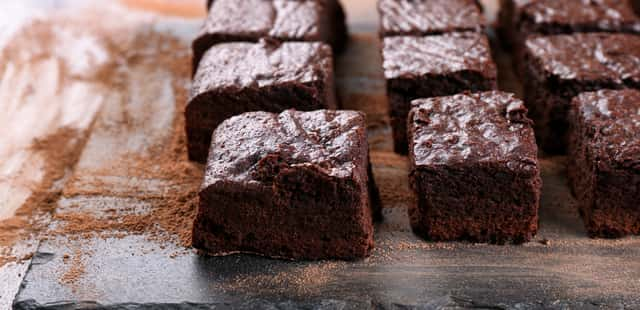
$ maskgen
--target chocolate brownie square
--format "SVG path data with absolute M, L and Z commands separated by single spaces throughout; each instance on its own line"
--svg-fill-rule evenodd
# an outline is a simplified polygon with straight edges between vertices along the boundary
M 202 162 L 206 160 L 213 131 L 222 121 L 234 115 L 250 111 L 280 112 L 286 109 L 293 108 L 306 111 L 326 108 L 335 109 L 336 105 L 332 53 L 330 47 L 324 43 L 298 42 L 275 43 L 264 40 L 258 43 L 229 43 L 219 44 L 211 48 L 205 55 L 193 81 L 190 97 L 185 111 L 189 156 L 191 160 Z
M 411 100 L 419 98 L 424 98 L 457 94 L 467 90 L 474 91 L 492 90 L 497 88 L 497 70 L 492 58 L 488 38 L 483 34 L 472 32 L 464 32 L 439 35 L 418 37 L 406 36 L 384 37 L 382 50 L 384 73 L 386 81 L 390 107 L 389 111 L 393 133 L 395 152 L 407 154 L 406 124 Z
M 347 31 L 344 11 L 338 0 L 299 0 L 295 1 L 287 0 L 216 0 L 212 5 L 206 20 L 193 44 L 193 71 L 197 71 L 197 66 L 205 52 L 213 45 L 224 42 L 256 42 L 262 38 L 270 38 L 282 41 L 320 41 L 331 45 L 336 53 L 344 48 L 347 38 Z
M 501 9 L 499 13 L 499 21 L 498 32 L 505 45 L 514 47 L 521 46 L 526 38 L 533 34 L 551 35 L 556 34 L 566 34 L 580 32 L 619 32 L 640 34 L 640 17 L 633 11 L 631 0 L 599 0 L 595 1 L 573 0 L 501 0 Z
M 263 112 L 249 112 L 226 120 L 215 131 L 200 193 L 200 203 L 193 230 L 193 246 L 212 254 L 245 252 L 274 257 L 297 259 L 354 259 L 368 256 L 373 247 L 373 232 L 372 217 L 379 212 L 379 205 L 375 201 L 376 192 L 370 175 L 365 118 L 362 112 L 320 110 L 309 112 L 288 110 L 278 114 Z
M 605 90 L 583 93 L 573 99 L 572 103 L 570 143 L 569 179 L 588 233 L 592 237 L 619 237 L 631 234 L 640 234 L 640 91 L 628 90 Z
M 473 94 L 466 93 L 445 97 L 415 100 L 409 116 L 410 162 L 410 184 L 417 197 L 417 204 L 410 206 L 409 211 L 412 226 L 415 232 L 429 240 L 441 241 L 464 240 L 479 242 L 503 243 L 508 242 L 521 243 L 529 240 L 537 233 L 539 201 L 541 186 L 535 138 L 523 102 L 508 93 L 493 91 Z
M 569 35 L 557 35 L 531 38 L 526 41 L 524 52 L 524 85 L 525 99 L 535 126 L 538 141 L 544 150 L 550 153 L 565 153 L 568 141 L 566 136 L 568 127 L 567 116 L 571 99 L 581 92 L 603 89 L 640 88 L 640 36 L 625 34 L 591 33 L 587 34 L 580 33 Z
M 380 31 L 380 36 L 413 35 L 418 36 L 440 34 L 452 32 L 469 31 L 482 31 L 486 25 L 481 5 L 475 0 L 378 0 L 378 10 L 381 22 Z

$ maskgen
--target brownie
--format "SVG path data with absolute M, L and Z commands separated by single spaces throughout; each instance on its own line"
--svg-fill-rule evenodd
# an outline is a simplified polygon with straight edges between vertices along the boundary
M 281 43 L 263 40 L 258 43 L 227 43 L 215 45 L 206 53 L 194 78 L 188 103 L 185 110 L 189 157 L 193 161 L 205 162 L 213 131 L 222 121 L 234 115 L 250 111 L 280 112 L 290 108 L 307 111 L 326 108 L 335 109 L 336 105 L 332 53 L 328 45 L 318 42 L 291 42 Z
M 441 241 L 464 240 L 479 242 L 503 243 L 507 242 L 520 243 L 530 240 L 537 233 L 539 200 L 541 191 L 541 184 L 534 133 L 523 102 L 511 94 L 497 91 L 470 94 L 466 93 L 450 96 L 415 100 L 409 116 L 410 160 L 410 184 L 417 197 L 417 203 L 408 207 L 412 227 L 417 234 L 429 240 Z
M 216 0 L 212 5 L 206 20 L 193 44 L 193 70 L 196 71 L 198 63 L 206 51 L 213 45 L 224 42 L 256 42 L 262 38 L 270 38 L 282 41 L 320 41 L 330 44 L 336 53 L 343 49 L 347 39 L 347 31 L 344 12 L 338 0 Z
M 199 207 L 193 230 L 193 246 L 213 255 L 240 252 L 290 259 L 355 259 L 368 256 L 373 247 L 373 216 L 380 210 L 371 193 L 377 193 L 371 181 L 366 134 L 365 116 L 362 112 L 321 110 L 306 112 L 288 110 L 278 114 L 263 112 L 250 112 L 227 119 L 215 131 L 200 193 Z
M 631 0 L 506 0 L 501 0 L 501 8 L 499 15 L 498 33 L 506 46 L 522 46 L 526 38 L 533 34 L 551 35 L 556 34 L 566 34 L 580 32 L 609 32 L 640 33 L 640 17 L 633 11 Z
M 535 122 L 536 135 L 542 148 L 549 153 L 565 153 L 568 141 L 566 136 L 568 127 L 567 116 L 571 99 L 579 93 L 601 89 L 640 88 L 640 36 L 625 34 L 591 33 L 587 34 L 579 33 L 570 35 L 557 35 L 531 38 L 526 41 L 523 60 L 525 101 Z
M 378 0 L 378 10 L 381 22 L 380 29 L 380 36 L 413 35 L 418 36 L 440 34 L 463 31 L 482 31 L 486 25 L 486 22 L 480 4 L 475 0 Z
M 492 58 L 487 37 L 483 34 L 472 32 L 462 32 L 449 34 L 417 37 L 411 36 L 396 36 L 384 38 L 382 50 L 384 73 L 386 81 L 390 107 L 389 111 L 393 133 L 395 152 L 407 154 L 406 122 L 411 100 L 419 98 L 424 98 L 457 94 L 466 90 L 475 91 L 491 90 L 497 88 L 497 70 Z
M 631 234 L 640 234 L 640 91 L 627 89 L 625 90 L 604 90 L 583 93 L 573 99 L 571 114 L 569 179 L 588 233 L 592 237 L 619 237 Z

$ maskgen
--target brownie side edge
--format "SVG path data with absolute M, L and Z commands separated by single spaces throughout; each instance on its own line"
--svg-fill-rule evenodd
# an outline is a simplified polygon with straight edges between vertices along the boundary
M 211 186 L 201 191 L 199 213 L 194 228 L 193 245 L 211 255 L 223 255 L 235 253 L 248 253 L 277 258 L 312 260 L 332 258 L 349 260 L 367 257 L 373 248 L 373 229 L 371 209 L 368 200 L 367 186 L 358 186 L 350 180 L 338 180 L 319 173 L 311 167 L 300 167 L 285 171 L 274 181 L 282 186 L 274 191 L 271 187 L 256 189 L 251 187 L 238 191 L 219 189 Z
M 483 166 L 471 165 L 464 167 L 417 167 L 411 171 L 411 184 L 417 194 L 417 203 L 410 207 L 410 219 L 413 230 L 420 236 L 430 241 L 445 241 L 460 240 L 498 244 L 511 243 L 518 244 L 530 241 L 538 231 L 538 211 L 541 183 L 540 177 L 523 176 L 498 166 Z M 505 197 L 504 192 L 512 193 Z M 502 176 L 496 179 L 496 175 Z
M 601 132 L 605 130 L 595 123 L 587 124 L 580 111 L 585 102 L 581 101 L 581 97 L 591 100 L 591 96 L 598 98 L 603 98 L 603 92 L 584 93 L 572 100 L 570 118 L 570 136 L 568 171 L 569 181 L 572 191 L 578 202 L 577 207 L 583 219 L 588 235 L 593 238 L 618 238 L 630 235 L 640 235 L 640 211 L 637 207 L 637 203 L 640 196 L 640 170 L 629 167 L 616 167 L 612 163 L 612 159 L 598 154 L 595 145 L 597 137 L 606 138 Z M 610 95 L 625 96 L 621 93 L 628 91 L 605 91 Z M 622 148 L 630 144 L 616 144 L 616 148 Z M 611 119 L 607 122 L 616 122 Z

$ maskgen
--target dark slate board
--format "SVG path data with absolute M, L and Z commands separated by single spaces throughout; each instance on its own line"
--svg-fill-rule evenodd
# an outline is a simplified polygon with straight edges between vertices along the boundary
M 371 258 L 358 262 L 287 262 L 246 255 L 219 257 L 206 257 L 191 253 L 170 257 L 177 249 L 150 242 L 143 236 L 130 235 L 122 239 L 66 240 L 47 240 L 42 243 L 15 303 L 16 309 L 68 309 L 85 308 L 130 309 L 176 308 L 181 309 L 218 308 L 293 309 L 298 308 L 321 309 L 402 309 L 407 308 L 436 309 L 449 307 L 490 309 L 569 308 L 596 308 L 603 305 L 614 308 L 639 308 L 640 249 L 638 240 L 630 239 L 613 243 L 585 239 L 580 224 L 570 210 L 544 210 L 542 223 L 546 223 L 539 236 L 550 236 L 551 244 L 546 246 L 535 242 L 520 246 L 500 246 L 453 243 L 429 244 L 417 239 L 406 227 L 405 210 L 396 208 L 385 210 L 385 222 L 377 227 L 377 249 Z M 60 284 L 60 275 L 70 268 L 63 260 L 63 255 L 85 246 L 90 253 L 83 259 L 86 269 L 81 280 L 71 286 Z M 90 208 L 101 203 L 88 200 L 82 207 Z M 555 237 L 557 231 L 568 237 Z M 573 226 L 575 233 L 564 228 Z M 312 279 L 304 278 L 307 273 Z
M 150 241 L 148 236 L 131 234 L 122 238 L 95 238 L 89 241 L 62 236 L 43 240 L 13 305 L 17 309 L 381 309 L 555 309 L 640 308 L 640 238 L 627 238 L 619 240 L 594 240 L 587 238 L 566 185 L 563 157 L 542 159 L 543 175 L 545 185 L 541 210 L 541 228 L 536 240 L 521 246 L 502 246 L 462 243 L 429 243 L 416 238 L 410 230 L 406 213 L 407 198 L 384 195 L 384 221 L 376 226 L 376 248 L 371 258 L 354 262 L 327 261 L 317 262 L 289 262 L 247 255 L 207 257 L 173 245 Z M 380 77 L 379 47 L 374 31 L 377 23 L 358 20 L 359 29 L 366 28 L 368 33 L 355 35 L 347 53 L 338 60 L 338 82 L 343 103 L 347 108 L 364 110 L 368 115 L 374 172 L 383 193 L 408 191 L 405 160 L 390 153 L 389 127 L 382 124 L 386 114 L 384 83 Z M 135 135 L 100 130 L 100 123 L 114 123 L 111 118 L 123 114 L 117 109 L 141 108 L 109 106 L 110 111 L 102 114 L 76 169 L 76 180 L 90 180 L 94 176 L 81 174 L 94 168 L 111 167 L 109 156 L 136 146 L 143 152 L 145 144 L 153 144 L 157 139 L 140 133 L 150 132 L 143 128 Z M 154 207 L 136 197 L 135 190 L 162 193 L 164 181 L 135 179 L 115 173 L 100 180 L 126 199 L 97 195 L 62 199 L 56 212 L 85 210 L 99 216 L 106 208 L 125 211 Z M 61 282 L 61 276 L 71 268 L 63 256 L 81 251 L 84 270 L 78 280 L 71 284 Z M 510 60 L 499 54 L 503 89 L 518 90 L 510 71 Z M 133 122 L 155 128 L 161 120 L 142 118 Z M 147 102 L 155 112 L 171 110 L 157 102 Z M 104 140 L 109 142 L 109 154 L 105 155 Z M 52 222 L 52 230 L 60 223 Z

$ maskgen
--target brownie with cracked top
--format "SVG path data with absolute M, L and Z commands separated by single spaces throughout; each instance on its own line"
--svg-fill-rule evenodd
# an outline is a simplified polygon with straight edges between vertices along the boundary
M 199 207 L 193 230 L 193 246 L 211 254 L 245 252 L 290 259 L 354 259 L 368 256 L 373 247 L 373 218 L 380 213 L 379 197 L 373 181 L 369 164 L 365 117 L 362 112 L 321 110 L 307 112 L 288 110 L 278 114 L 263 112 L 250 112 L 227 119 L 215 131 L 200 193 Z
M 631 0 L 501 0 L 501 9 L 499 13 L 499 21 L 498 32 L 502 40 L 508 46 L 517 47 L 522 45 L 528 36 L 538 34 L 544 35 L 563 34 L 582 32 L 619 32 L 640 34 L 640 17 L 634 12 Z
M 485 91 L 497 88 L 497 69 L 492 57 L 488 39 L 484 34 L 473 32 L 462 32 L 449 34 L 417 37 L 411 36 L 396 36 L 384 38 L 382 48 L 383 66 L 390 108 L 389 110 L 394 141 L 395 152 L 407 154 L 406 124 L 411 100 L 422 98 L 451 95 L 467 91 Z
M 525 99 L 534 121 L 538 141 L 544 150 L 550 153 L 565 153 L 568 141 L 566 136 L 568 127 L 567 116 L 571 99 L 582 92 L 603 89 L 640 88 L 640 36 L 625 34 L 592 33 L 586 34 L 581 33 L 569 35 L 559 35 L 531 38 L 526 41 L 524 52 L 524 86 Z
M 486 25 L 486 21 L 483 14 L 481 5 L 475 0 L 378 0 L 378 10 L 380 18 L 380 30 L 379 32 L 382 37 L 400 35 L 425 35 L 442 34 L 451 32 L 470 31 L 482 31 Z
M 631 234 L 640 234 L 640 91 L 627 89 L 625 90 L 603 90 L 583 93 L 573 99 L 572 103 L 570 143 L 569 179 L 588 233 L 592 237 L 620 237 Z
M 443 241 L 454 240 L 467 240 L 477 242 L 503 243 L 508 242 L 521 243 L 529 240 L 536 234 L 538 225 L 538 213 L 541 184 L 534 133 L 523 102 L 511 94 L 497 91 L 477 93 L 465 93 L 452 96 L 415 100 L 409 116 L 409 132 L 410 184 L 417 197 L 417 203 L 410 206 L 409 213 L 412 226 L 415 232 L 429 240 Z
M 192 46 L 193 50 L 193 71 L 195 72 L 202 57 L 211 46 L 224 42 L 255 42 L 262 38 L 269 38 L 282 41 L 313 41 L 324 42 L 332 46 L 335 52 L 342 51 L 347 40 L 347 31 L 344 11 L 338 0 L 237 0 L 217 0 L 212 3 L 206 20 Z
M 296 42 L 275 43 L 264 40 L 258 43 L 225 43 L 214 46 L 206 53 L 192 83 L 190 97 L 185 111 L 189 158 L 203 163 L 206 159 L 213 131 L 222 121 L 234 115 L 250 111 L 280 112 L 290 108 L 301 110 L 336 109 L 336 105 L 332 54 L 330 47 L 324 43 Z

